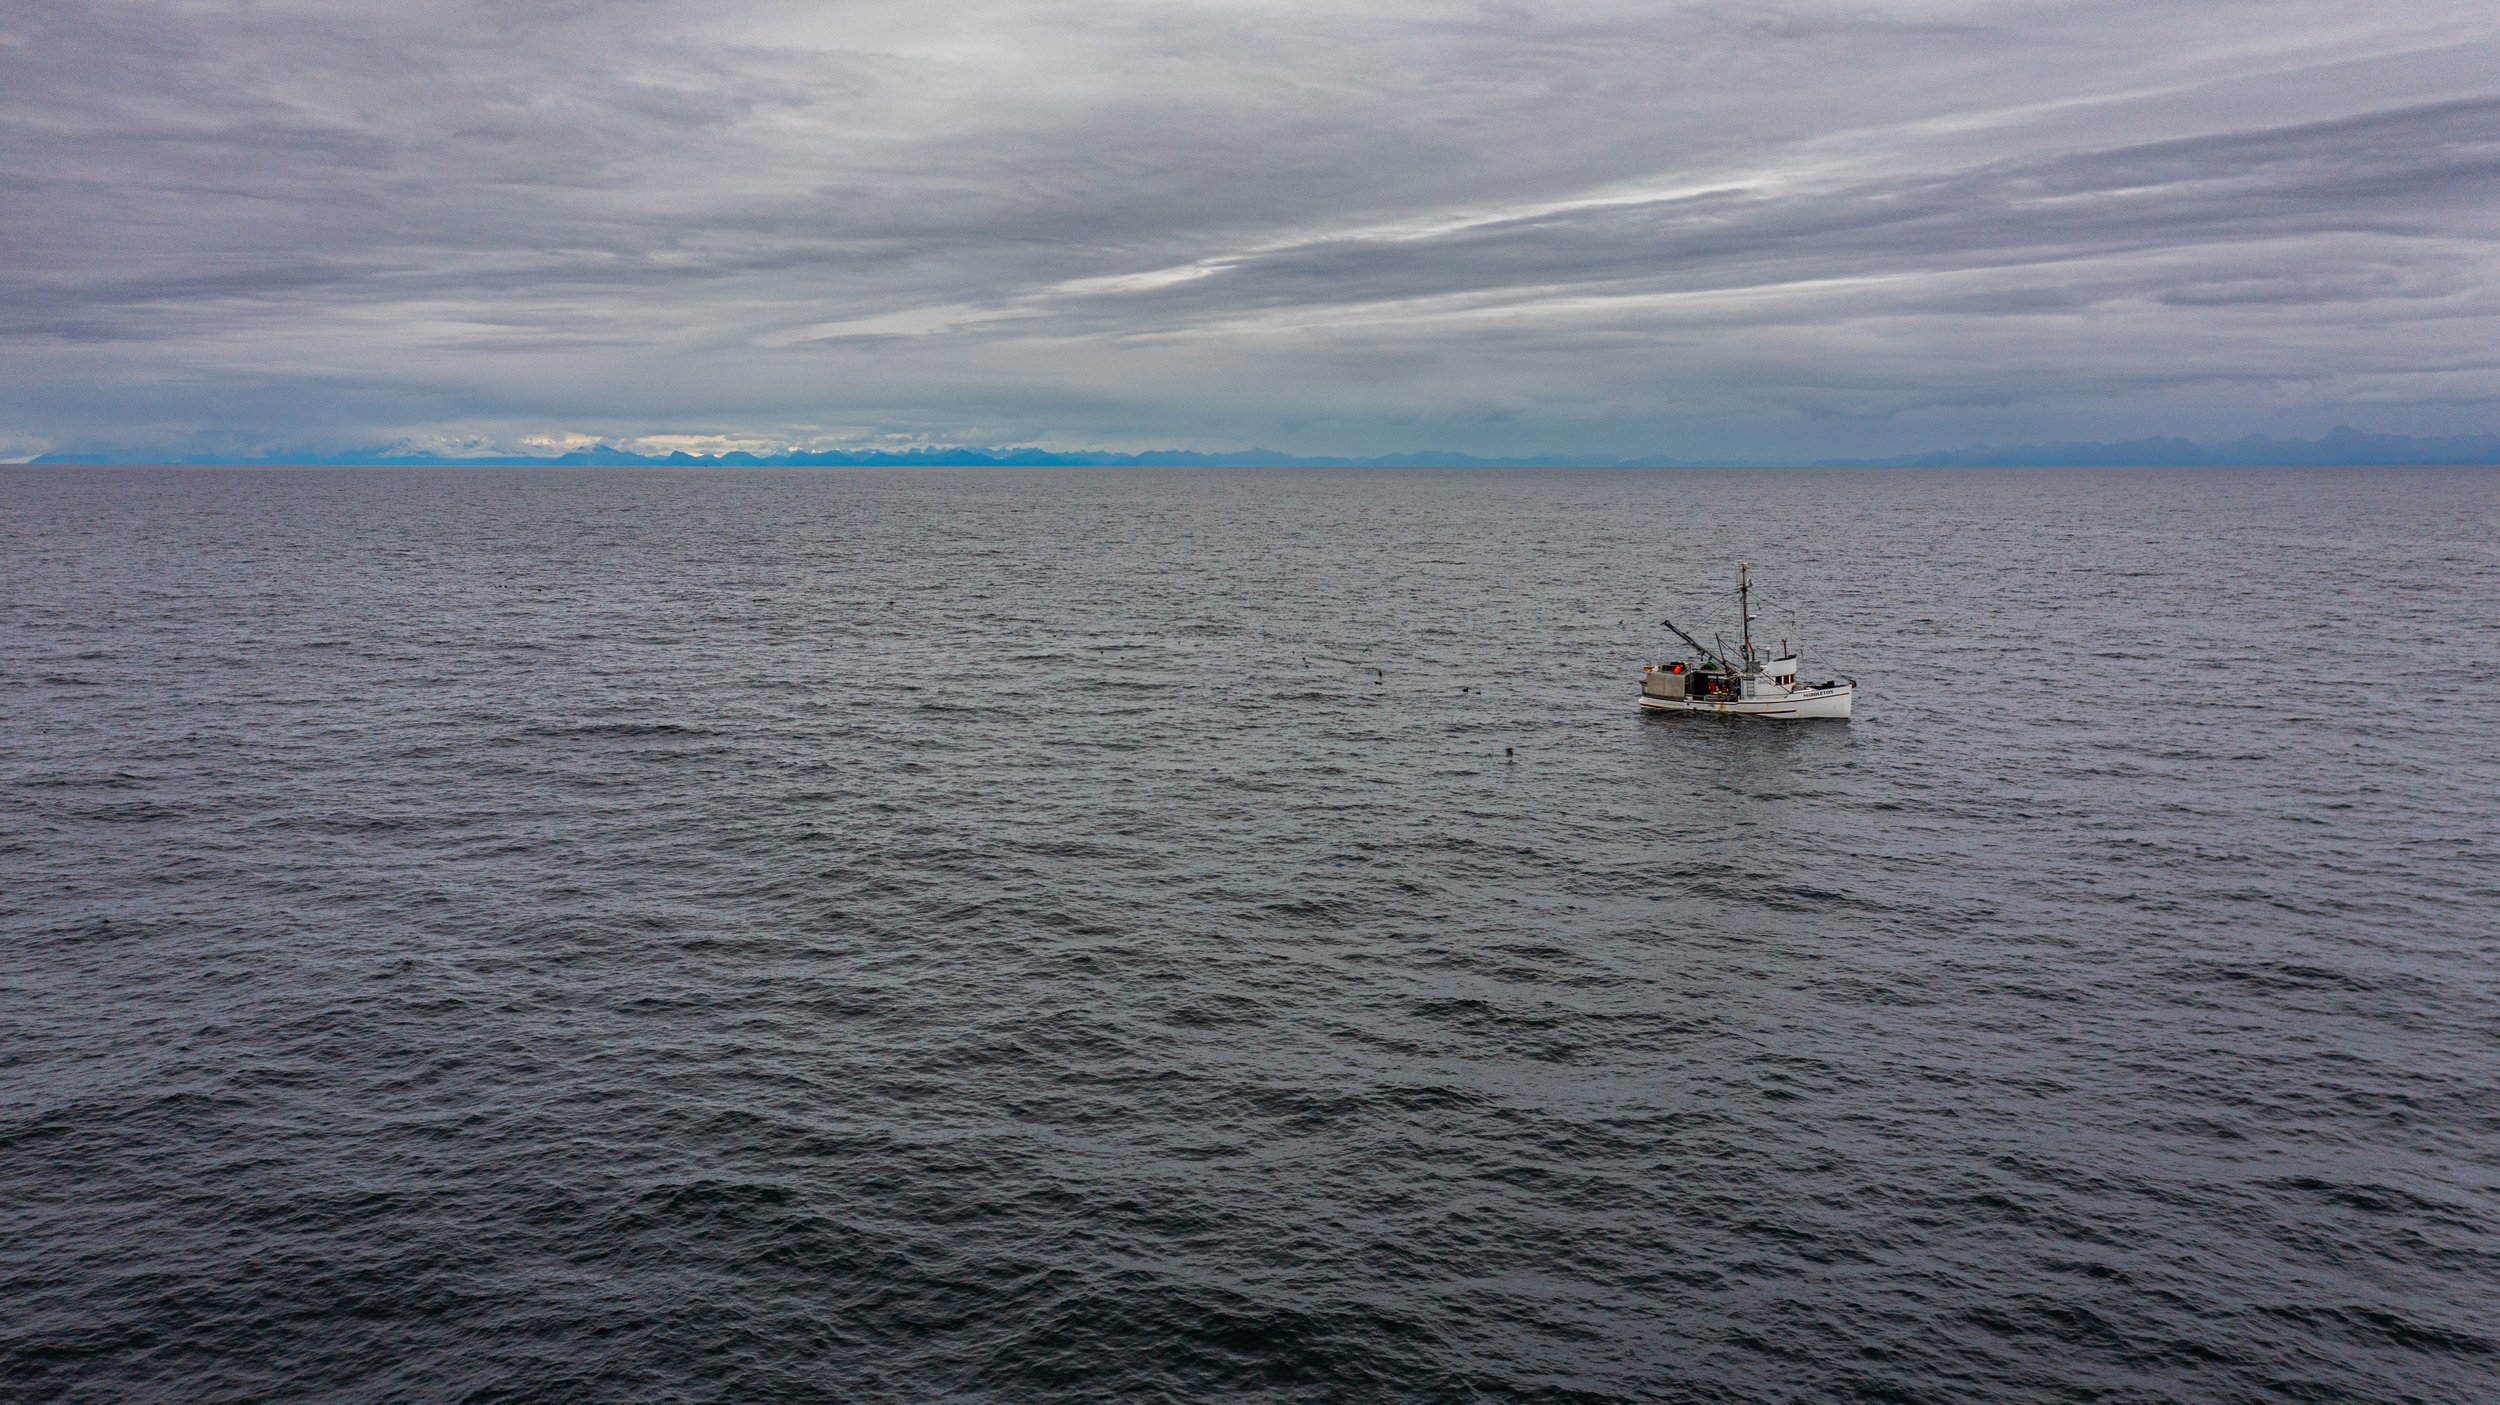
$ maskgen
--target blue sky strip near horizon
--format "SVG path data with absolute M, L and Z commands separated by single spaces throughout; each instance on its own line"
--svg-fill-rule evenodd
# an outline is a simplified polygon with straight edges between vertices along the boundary
M 1070 4 L 472 3 L 468 0 L 69 0 L 0 10 L 0 459 L 63 450 L 247 453 L 275 446 L 404 444 L 431 452 L 557 452 L 602 441 L 647 452 L 1025 444 L 1088 448 L 1774 457 L 1897 453 L 1955 443 L 2317 434 L 2338 423 L 2430 436 L 2500 430 L 2500 10 L 2485 3 L 1949 3 Z

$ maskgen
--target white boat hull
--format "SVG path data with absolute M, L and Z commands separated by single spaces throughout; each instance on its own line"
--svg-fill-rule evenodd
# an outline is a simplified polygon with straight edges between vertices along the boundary
M 1780 696 L 1764 696 L 1752 698 L 1688 698 L 1662 697 L 1645 693 L 1638 698 L 1641 708 L 1655 711 L 1730 716 L 1754 716 L 1805 720 L 1820 719 L 1847 720 L 1851 715 L 1854 685 L 1845 684 L 1829 689 L 1797 689 Z

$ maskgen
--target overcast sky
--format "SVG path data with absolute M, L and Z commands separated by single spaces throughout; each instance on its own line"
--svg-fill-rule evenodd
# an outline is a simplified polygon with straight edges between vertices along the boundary
M 412 441 L 419 446 L 1044 444 L 1063 447 L 1765 455 L 1888 452 L 1975 441 L 2315 433 L 2337 422 L 2418 434 L 2500 430 L 2500 8 L 2489 0 L 1785 3 L 929 3 L 733 0 L 23 0 L 0 10 L 0 453 L 142 445 L 195 450 Z

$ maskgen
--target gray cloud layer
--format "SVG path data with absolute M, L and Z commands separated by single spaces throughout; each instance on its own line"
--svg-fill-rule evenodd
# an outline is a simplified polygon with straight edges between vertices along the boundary
M 232 449 L 270 442 L 643 440 L 650 445 L 936 441 L 1639 453 L 1874 453 L 1951 440 L 2310 431 L 2344 419 L 2430 433 L 2491 428 L 2500 396 L 2500 22 L 2486 4 L 2140 3 L 1608 4 L 1092 4 L 402 3 L 383 11 L 326 0 L 72 0 L 0 12 L 0 451 L 142 442 Z

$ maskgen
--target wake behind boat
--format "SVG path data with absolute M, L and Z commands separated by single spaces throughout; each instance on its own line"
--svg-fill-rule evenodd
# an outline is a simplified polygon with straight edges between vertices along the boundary
M 1740 608 L 1740 642 L 1734 651 L 1721 636 L 1713 650 L 1667 619 L 1661 622 L 1693 651 L 1687 659 L 1644 666 L 1640 707 L 1655 711 L 1786 718 L 1846 720 L 1850 717 L 1855 684 L 1851 678 L 1799 684 L 1800 655 L 1783 642 L 1776 654 L 1756 647 L 1750 627 L 1757 617 L 1752 610 L 1749 563 L 1740 563 L 1737 596 Z

